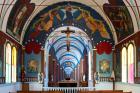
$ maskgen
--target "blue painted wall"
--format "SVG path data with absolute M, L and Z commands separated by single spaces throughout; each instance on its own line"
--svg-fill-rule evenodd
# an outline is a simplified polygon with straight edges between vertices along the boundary
M 111 53 L 108 55 L 104 53 L 100 55 L 98 54 L 96 54 L 96 71 L 99 72 L 101 77 L 110 77 L 111 76 L 112 68 L 112 64 L 113 60 L 112 57 L 112 53 Z M 101 73 L 100 68 L 100 61 L 102 61 L 103 60 L 108 60 L 109 62 L 109 67 L 110 65 L 109 72 L 108 71 L 103 73 Z
M 33 52 L 30 54 L 25 53 L 24 60 L 25 69 L 26 73 L 26 77 L 37 77 L 39 71 L 40 73 L 41 69 L 41 53 L 37 54 L 34 54 Z M 34 71 L 29 68 L 29 63 L 31 60 L 35 60 L 37 63 L 37 69 Z

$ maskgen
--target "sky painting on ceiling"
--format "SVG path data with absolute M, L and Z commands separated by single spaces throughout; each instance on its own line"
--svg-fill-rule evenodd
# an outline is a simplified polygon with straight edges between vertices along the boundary
M 45 43 L 47 38 L 50 33 L 59 27 L 66 26 L 73 26 L 77 27 L 81 29 L 86 32 L 88 36 L 94 40 L 94 45 L 95 45 L 101 41 L 105 40 L 110 42 L 113 44 L 114 44 L 113 37 L 111 31 L 109 27 L 103 18 L 93 9 L 89 7 L 79 3 L 73 2 L 61 2 L 49 6 L 44 9 L 40 12 L 39 12 L 37 16 L 33 19 L 28 27 L 27 31 L 26 31 L 23 43 L 25 45 L 31 41 L 34 40 L 35 42 L 39 42 L 42 46 L 45 46 Z

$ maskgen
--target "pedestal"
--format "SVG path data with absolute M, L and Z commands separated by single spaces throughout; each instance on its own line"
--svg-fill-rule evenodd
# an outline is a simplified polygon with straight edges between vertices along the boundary
M 22 83 L 22 91 L 29 91 L 29 83 Z
M 86 81 L 82 81 L 81 83 L 80 81 L 80 86 L 83 87 L 88 87 L 88 82 Z
M 88 87 L 93 87 L 93 80 L 88 80 Z

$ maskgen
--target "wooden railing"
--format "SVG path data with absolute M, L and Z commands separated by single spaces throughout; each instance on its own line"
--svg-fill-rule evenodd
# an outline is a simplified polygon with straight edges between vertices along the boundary
M 43 91 L 63 91 L 65 93 L 78 93 L 78 91 L 95 91 L 95 88 L 93 87 L 43 87 Z
M 96 90 L 98 91 L 94 90 L 79 90 L 78 88 L 72 89 L 74 88 L 68 88 L 70 89 L 66 88 L 62 89 L 62 88 L 59 90 L 50 90 L 46 91 L 48 90 L 44 91 L 19 91 L 16 93 L 133 93 L 131 92 L 123 92 L 123 90 L 113 90 L 115 91 L 111 90 Z M 75 89 L 76 89 L 76 90 L 75 91 Z
M 108 77 L 100 77 L 100 82 L 110 82 L 111 80 L 110 79 L 112 78 Z M 120 82 L 121 80 L 121 78 L 115 78 L 115 81 Z M 140 78 L 139 79 L 140 81 Z
M 6 83 L 5 82 L 5 77 L 0 77 L 0 84 Z
M 135 77 L 134 79 L 135 83 L 140 84 L 140 77 Z
M 100 82 L 109 82 L 110 81 L 110 77 L 100 77 Z
M 37 77 L 25 77 L 23 82 L 37 82 L 38 81 Z

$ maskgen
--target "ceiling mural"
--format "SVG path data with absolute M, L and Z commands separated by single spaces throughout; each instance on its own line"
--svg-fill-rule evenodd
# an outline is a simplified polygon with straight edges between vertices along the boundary
M 108 0 L 109 2 L 110 3 L 105 3 L 103 6 L 105 12 L 108 16 L 114 26 L 114 28 L 115 28 L 118 40 L 119 41 L 120 41 L 130 35 L 134 32 L 134 30 L 131 17 L 126 6 L 125 5 L 123 1 L 119 0 Z
M 25 49 L 29 52 L 33 50 L 35 53 L 35 48 L 37 51 L 40 46 L 39 45 L 37 49 L 35 45 L 34 48 L 30 48 L 33 44 L 40 45 L 45 48 L 45 44 L 48 44 L 48 47 L 53 48 L 54 52 L 56 56 L 56 59 L 64 70 L 67 75 L 70 75 L 75 68 L 77 68 L 78 65 L 84 54 L 85 49 L 88 52 L 91 48 L 92 50 L 92 46 L 95 46 L 103 42 L 108 42 L 111 46 L 111 50 L 113 45 L 114 47 L 114 41 L 113 36 L 109 27 L 105 20 L 93 9 L 89 7 L 79 3 L 73 2 L 61 2 L 49 6 L 47 7 L 36 15 L 31 22 L 26 31 L 23 44 L 28 48 Z
M 28 28 L 25 35 L 24 40 L 24 44 L 28 42 L 28 40 L 32 40 L 32 39 L 36 40 L 42 44 L 45 44 L 45 41 L 48 35 L 57 28 L 63 26 L 74 26 L 79 28 L 86 32 L 89 36 L 90 34 L 90 38 L 93 38 L 95 44 L 101 41 L 106 40 L 111 42 L 114 43 L 112 34 L 110 29 L 108 25 L 105 21 L 95 10 L 91 9 L 91 8 L 79 3 L 71 2 L 62 2 L 49 6 L 40 12 L 32 21 L 28 27 Z
M 87 52 L 91 49 L 96 48 L 99 55 L 105 53 L 110 54 L 114 45 L 114 41 L 118 42 L 122 40 L 133 33 L 134 33 L 134 29 L 133 25 L 134 20 L 138 20 L 136 24 L 137 24 L 140 29 L 139 23 L 140 24 L 139 20 L 140 18 L 139 12 L 140 8 L 138 6 L 139 1 L 131 0 L 88 0 L 93 3 L 89 4 L 91 3 L 86 4 L 88 5 L 80 4 L 85 2 L 84 0 L 80 0 L 81 3 L 69 1 L 63 1 L 58 3 L 54 0 L 51 1 L 47 0 L 1 0 L 0 11 L 0 29 L 5 30 L 6 27 L 6 32 L 9 34 L 25 46 L 26 50 L 26 53 L 30 54 L 33 52 L 36 54 L 40 53 L 41 48 L 53 49 L 56 55 L 56 59 L 67 74 L 71 74 L 73 70 L 77 67 L 85 52 Z M 133 13 L 135 15 L 135 19 L 134 18 L 130 19 Z M 101 46 L 106 46 L 104 48 Z M 131 11 L 132 13 L 128 13 Z
M 35 4 L 34 3 L 30 3 L 31 0 L 18 0 L 15 4 L 15 5 L 12 10 L 9 17 L 7 27 L 7 33 L 14 37 L 15 38 L 19 41 L 21 37 L 22 30 L 24 26 L 24 25 L 28 18 L 31 14 L 33 11 L 35 7 Z
M 21 40 L 22 41 L 23 36 L 20 38 L 21 34 L 22 33 L 24 32 L 26 28 L 25 28 L 23 32 L 21 27 L 19 33 L 17 30 L 18 34 L 14 35 L 12 31 L 13 26 L 13 20 L 11 19 L 12 21 L 8 21 L 10 17 L 8 16 L 13 16 L 13 14 L 12 12 L 14 7 L 17 6 L 15 10 L 19 11 L 20 10 L 22 6 L 25 2 L 29 4 L 30 3 L 34 4 L 35 5 L 34 8 L 35 6 L 34 12 L 29 12 L 31 13 L 29 20 L 25 19 L 25 21 L 23 22 L 22 20 L 22 24 L 24 25 L 26 24 L 25 22 L 30 23 L 31 20 L 32 22 L 32 18 L 31 16 L 35 16 L 38 12 L 39 11 L 43 9 L 44 8 L 50 4 L 46 3 L 50 1 L 48 0 L 0 0 L 0 29 L 5 32 L 7 27 L 10 28 L 10 31 L 7 31 L 8 33 L 18 40 L 19 40 L 19 37 Z M 108 15 L 110 14 L 110 16 L 114 13 L 116 14 L 116 15 L 113 15 L 117 17 L 118 15 L 116 13 L 117 12 L 119 11 L 117 10 L 122 10 L 120 11 L 124 12 L 125 16 L 129 16 L 125 19 L 130 18 L 130 20 L 129 19 L 128 22 L 131 21 L 130 22 L 133 20 L 133 25 L 134 23 L 136 29 L 135 29 L 137 32 L 139 28 L 140 30 L 140 21 L 139 23 L 140 17 L 140 9 L 139 4 L 140 6 L 140 1 L 138 0 L 105 0 L 99 1 L 101 0 L 95 0 L 93 1 L 89 0 L 89 2 L 94 2 L 88 5 L 94 9 L 98 8 L 97 5 L 98 5 L 102 5 L 99 7 L 101 7 L 101 9 L 103 4 L 108 6 L 108 5 L 110 6 L 109 9 L 112 10 L 113 13 L 105 13 Z M 115 28 L 116 31 L 118 36 L 120 36 L 120 39 L 118 38 L 119 41 L 123 38 L 129 35 L 126 31 L 127 35 L 125 36 L 125 35 L 122 34 L 124 33 L 118 33 L 122 31 L 118 30 L 117 31 L 116 28 L 117 30 L 119 26 L 120 25 L 114 25 L 117 24 L 117 22 L 113 22 L 114 28 L 115 26 L 116 30 Z M 114 7 L 117 11 L 115 12 L 114 11 L 112 7 L 114 6 L 118 7 L 118 9 Z M 120 6 L 126 7 L 123 9 L 119 9 L 119 5 Z M 8 24 L 9 25 L 11 26 L 7 26 L 6 27 L 7 23 L 11 22 L 10 23 L 12 22 L 12 24 Z M 95 1 L 98 4 L 94 6 Z M 115 20 L 111 18 L 112 17 L 108 17 L 111 19 L 109 20 Z M 84 3 L 84 1 L 82 0 L 80 2 Z M 24 2 L 21 4 L 19 3 L 17 2 Z M 53 2 L 53 0 L 51 2 L 55 3 L 55 0 Z M 134 31 L 130 31 L 131 34 Z M 133 16 L 132 20 L 131 19 L 131 17 L 132 16 Z M 126 29 L 126 27 L 121 27 L 124 28 Z M 124 24 L 123 22 L 120 24 Z M 19 6 L 18 6 L 19 4 L 21 5 Z M 105 8 L 104 10 L 106 11 Z M 129 11 L 130 13 L 129 15 Z M 130 16 L 130 15 L 131 14 L 132 15 Z M 13 18 L 15 17 L 11 17 Z M 137 27 L 138 25 L 138 29 Z M 115 39 L 117 39 L 116 37 Z M 104 4 L 105 3 L 107 4 Z M 124 11 L 125 10 L 127 11 Z M 132 23 L 130 24 L 131 25 Z

